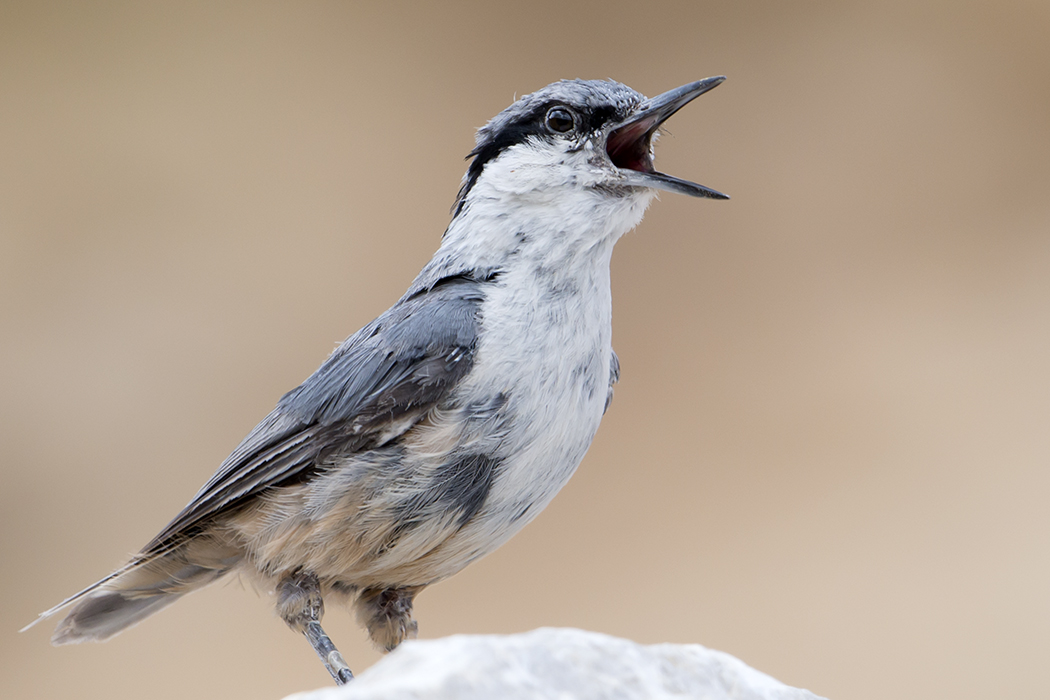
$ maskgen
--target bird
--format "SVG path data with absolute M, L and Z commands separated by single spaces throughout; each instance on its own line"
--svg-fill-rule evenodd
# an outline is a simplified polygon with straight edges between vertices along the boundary
M 685 84 L 651 99 L 614 80 L 561 80 L 520 98 L 481 127 L 439 248 L 394 306 L 342 342 L 309 378 L 279 399 L 275 409 L 252 430 L 179 514 L 121 568 L 41 614 L 34 623 L 69 608 L 50 640 L 56 645 L 106 640 L 192 592 L 230 574 L 239 574 L 275 597 L 277 613 L 295 633 L 304 634 L 338 685 L 352 680 L 353 673 L 320 624 L 328 601 L 350 605 L 375 646 L 387 652 L 418 633 L 412 603 L 420 590 L 453 575 L 506 542 L 545 507 L 576 471 L 608 408 L 621 368 L 612 347 L 610 261 L 615 242 L 638 224 L 659 190 L 712 199 L 729 199 L 716 190 L 655 170 L 653 146 L 665 121 L 687 103 L 724 82 L 724 75 Z

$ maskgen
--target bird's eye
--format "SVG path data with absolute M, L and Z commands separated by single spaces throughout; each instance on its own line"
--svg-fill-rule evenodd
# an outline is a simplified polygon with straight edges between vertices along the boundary
M 558 133 L 565 133 L 571 131 L 575 125 L 574 116 L 571 111 L 563 107 L 554 107 L 548 111 L 545 121 L 548 128 L 552 131 Z

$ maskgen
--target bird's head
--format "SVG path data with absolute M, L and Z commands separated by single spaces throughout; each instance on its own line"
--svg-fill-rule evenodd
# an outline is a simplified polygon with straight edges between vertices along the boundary
M 649 99 L 619 82 L 596 80 L 567 80 L 554 83 L 518 100 L 479 130 L 475 149 L 454 209 L 455 216 L 471 205 L 474 198 L 500 199 L 505 205 L 507 196 L 549 204 L 561 197 L 595 194 L 615 199 L 651 197 L 654 190 L 664 190 L 702 197 L 727 200 L 728 196 L 704 186 L 655 171 L 653 164 L 653 143 L 661 125 L 685 104 L 723 82 L 721 75 L 688 84 Z

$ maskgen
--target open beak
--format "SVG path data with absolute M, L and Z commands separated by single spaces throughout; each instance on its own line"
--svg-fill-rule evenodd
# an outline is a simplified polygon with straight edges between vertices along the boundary
M 725 81 L 725 76 L 716 76 L 688 84 L 662 94 L 641 104 L 631 116 L 613 128 L 607 137 L 606 149 L 611 162 L 626 175 L 627 184 L 676 192 L 698 197 L 718 199 L 730 199 L 727 195 L 699 184 L 678 178 L 656 171 L 653 166 L 652 151 L 652 137 L 662 123 L 686 104 Z

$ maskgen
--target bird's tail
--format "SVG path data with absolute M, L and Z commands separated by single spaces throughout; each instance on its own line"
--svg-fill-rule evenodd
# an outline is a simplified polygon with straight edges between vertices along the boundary
M 57 627 L 51 639 L 54 645 L 106 640 L 174 602 L 186 594 L 205 586 L 223 576 L 238 564 L 241 558 L 237 552 L 208 541 L 190 540 L 167 551 L 150 556 L 139 556 L 123 567 L 43 613 L 22 631 L 70 606 L 74 606 Z

